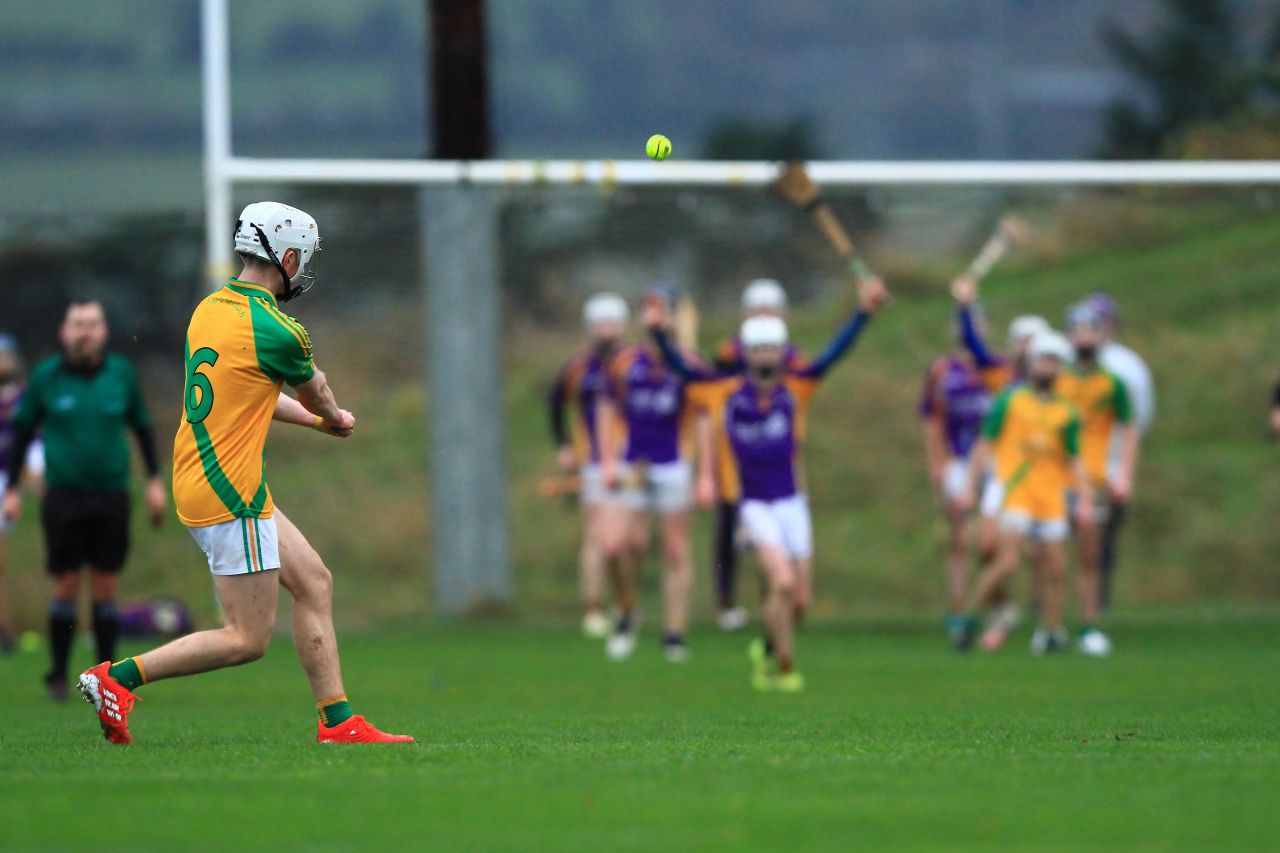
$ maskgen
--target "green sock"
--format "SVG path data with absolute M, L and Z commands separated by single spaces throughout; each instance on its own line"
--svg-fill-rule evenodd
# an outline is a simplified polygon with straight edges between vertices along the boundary
M 128 658 L 123 661 L 116 663 L 109 667 L 108 674 L 127 689 L 133 692 L 145 683 L 145 679 L 135 659 Z
M 316 704 L 321 722 L 327 727 L 332 727 L 344 722 L 354 715 L 346 696 L 342 696 Z

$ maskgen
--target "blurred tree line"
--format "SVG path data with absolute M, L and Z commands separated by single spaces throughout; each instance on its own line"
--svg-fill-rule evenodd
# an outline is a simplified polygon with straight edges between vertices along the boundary
M 1258 47 L 1251 49 L 1229 0 L 1162 0 L 1160 21 L 1150 33 L 1135 34 L 1112 22 L 1104 26 L 1102 37 L 1114 59 L 1141 86 L 1142 96 L 1113 102 L 1107 114 L 1104 154 L 1114 158 L 1148 158 L 1160 156 L 1275 156 L 1280 153 L 1280 130 L 1274 126 L 1280 99 L 1280 9 Z M 1266 154 L 1253 145 L 1251 151 L 1223 150 L 1221 134 L 1204 133 L 1206 126 L 1230 124 L 1233 136 L 1252 128 L 1249 138 L 1256 140 L 1258 128 L 1271 128 L 1272 150 Z

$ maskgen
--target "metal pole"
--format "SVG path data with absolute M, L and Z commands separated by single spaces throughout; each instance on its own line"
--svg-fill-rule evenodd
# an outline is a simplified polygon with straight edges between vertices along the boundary
M 202 67 L 206 253 L 205 260 L 206 285 L 211 289 L 217 287 L 231 272 L 232 261 L 231 242 L 232 217 L 231 180 L 227 168 L 231 155 L 229 34 L 227 0 L 202 0 Z
M 506 475 L 499 354 L 500 328 L 499 250 L 496 206 L 492 189 L 446 185 L 423 190 L 420 208 L 423 219 L 429 341 L 429 438 L 432 489 L 435 599 L 438 610 L 445 614 L 467 613 L 487 604 L 510 602 L 512 595 L 506 504 Z
M 429 82 L 433 97 L 428 106 L 432 109 L 434 145 L 430 156 L 441 160 L 453 159 L 474 160 L 490 157 L 492 145 L 489 118 L 489 97 L 485 1 L 481 0 L 429 0 L 429 33 L 431 46 Z

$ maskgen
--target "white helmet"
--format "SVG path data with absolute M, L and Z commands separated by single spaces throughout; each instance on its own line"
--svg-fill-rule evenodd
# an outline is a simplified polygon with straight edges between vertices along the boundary
M 750 282 L 743 291 L 742 300 L 742 309 L 748 313 L 763 311 L 784 311 L 787 307 L 787 299 L 786 292 L 778 281 L 771 279 L 757 279 Z
M 788 340 L 788 331 L 785 323 L 781 318 L 774 316 L 757 316 L 749 318 L 743 322 L 740 332 L 740 338 L 743 346 L 748 349 L 764 346 L 784 346 Z
M 589 328 L 598 323 L 607 322 L 615 322 L 624 324 L 629 321 L 629 309 L 625 300 L 620 296 L 614 293 L 599 293 L 592 296 L 585 302 L 583 310 L 583 323 Z
M 1019 346 L 1024 342 L 1043 332 L 1051 331 L 1051 326 L 1043 317 L 1036 315 L 1023 315 L 1014 319 L 1010 325 L 1008 335 L 1008 342 L 1010 347 Z
M 253 256 L 267 261 L 277 268 L 290 285 L 280 299 L 286 301 L 306 291 L 311 283 L 309 279 L 299 286 L 293 286 L 293 282 L 303 279 L 306 265 L 319 249 L 319 235 L 316 220 L 304 211 L 278 202 L 265 201 L 250 204 L 243 209 L 237 222 L 235 233 L 235 250 L 237 254 Z M 296 250 L 299 264 L 297 272 L 291 279 L 286 276 L 280 262 L 288 249 Z
M 1042 357 L 1052 357 L 1057 359 L 1061 364 L 1066 365 L 1072 363 L 1074 356 L 1074 349 L 1069 340 L 1059 332 L 1049 329 L 1037 333 L 1032 339 L 1028 351 L 1028 357 L 1033 360 Z

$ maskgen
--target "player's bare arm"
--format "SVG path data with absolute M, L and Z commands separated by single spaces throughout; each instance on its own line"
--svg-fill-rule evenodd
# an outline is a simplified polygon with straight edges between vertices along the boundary
M 3 499 L 3 517 L 10 522 L 14 522 L 18 521 L 21 515 L 22 507 L 22 498 L 19 484 L 12 483 L 6 488 Z
M 962 307 L 971 306 L 976 303 L 979 297 L 979 286 L 976 280 L 967 276 L 962 276 L 953 280 L 951 286 L 951 293 L 954 300 Z
M 983 475 L 987 467 L 992 445 L 988 439 L 982 438 L 975 444 L 970 457 L 968 482 L 967 487 L 959 502 L 961 508 L 967 511 L 976 505 L 976 498 Z
M 148 478 L 144 494 L 144 499 L 149 519 L 153 527 L 160 527 L 163 522 L 168 505 L 167 491 L 162 477 L 158 473 Z
M 319 415 L 312 413 L 297 400 L 282 392 L 280 392 L 272 420 L 313 429 L 335 437 L 345 438 L 351 435 L 354 425 L 354 416 L 344 410 L 345 415 L 350 416 L 352 427 L 341 427 Z
M 859 281 L 858 289 L 859 307 L 866 313 L 873 314 L 890 299 L 890 294 L 881 278 L 875 276 Z
M 946 455 L 942 421 L 937 415 L 926 417 L 923 423 L 923 434 L 929 478 L 935 492 L 941 493 L 946 462 Z
M 1122 453 L 1120 469 L 1116 477 L 1110 485 L 1114 497 L 1120 501 L 1127 501 L 1131 496 L 1141 444 L 1141 432 L 1136 422 L 1122 426 Z
M 621 416 L 614 402 L 603 394 L 597 402 L 597 420 L 600 432 L 599 437 L 602 475 L 606 489 L 615 490 L 621 486 L 620 467 L 623 444 L 619 435 Z
M 716 501 L 716 490 L 714 454 L 714 428 L 710 414 L 704 409 L 697 413 L 694 427 L 696 448 L 697 466 L 694 495 L 695 501 L 699 508 L 706 509 L 712 508 Z
M 1074 491 L 1077 497 L 1075 510 L 1076 522 L 1080 527 L 1087 527 L 1093 523 L 1093 503 L 1092 484 L 1083 460 L 1077 458 L 1072 461 L 1072 475 L 1074 483 Z
M 318 368 L 310 379 L 294 388 L 299 403 L 309 412 L 322 418 L 333 427 L 342 430 L 350 430 L 354 427 L 355 419 L 351 413 L 339 407 L 323 371 Z

